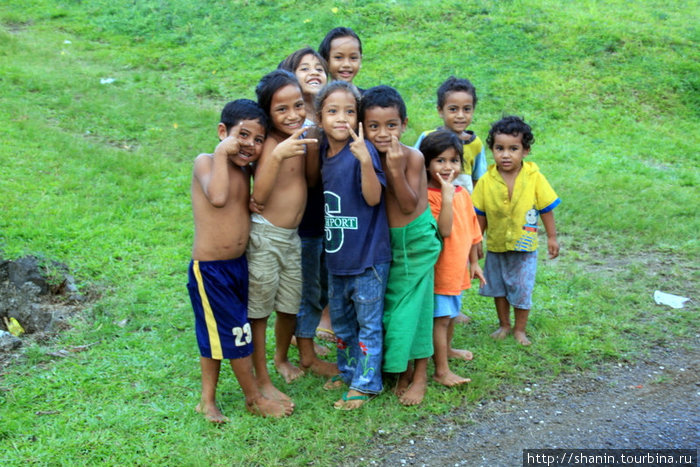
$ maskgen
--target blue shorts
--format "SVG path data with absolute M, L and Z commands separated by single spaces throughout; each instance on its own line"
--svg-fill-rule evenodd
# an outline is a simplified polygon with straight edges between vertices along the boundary
M 248 269 L 245 255 L 236 259 L 217 261 L 191 261 L 188 272 L 189 280 L 187 285 L 195 317 L 195 330 L 201 356 L 215 360 L 244 358 L 252 354 L 253 349 L 251 328 L 247 318 L 248 288 Z
M 510 304 L 515 308 L 526 310 L 530 310 L 532 305 L 532 294 L 534 286 L 537 264 L 537 251 L 527 252 L 511 251 L 499 253 L 488 251 L 486 255 L 485 265 L 483 271 L 487 284 L 481 287 L 479 291 L 480 295 L 492 297 L 505 297 Z
M 444 317 L 455 318 L 461 313 L 462 295 L 461 293 L 458 295 L 448 295 L 434 294 L 434 312 L 433 317 L 435 318 Z

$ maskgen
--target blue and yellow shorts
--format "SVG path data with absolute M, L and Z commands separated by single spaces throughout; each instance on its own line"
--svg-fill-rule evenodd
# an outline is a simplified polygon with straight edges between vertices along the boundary
M 195 330 L 201 356 L 215 360 L 243 358 L 252 354 L 253 349 L 251 328 L 247 318 L 248 292 L 248 267 L 245 255 L 232 260 L 210 261 L 191 261 L 188 273 L 189 279 L 187 285 L 195 317 Z

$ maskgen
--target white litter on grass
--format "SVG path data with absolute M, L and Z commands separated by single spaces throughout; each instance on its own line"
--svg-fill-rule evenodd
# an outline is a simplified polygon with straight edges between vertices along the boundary
M 673 308 L 679 309 L 683 307 L 686 301 L 690 301 L 690 298 L 684 297 L 663 292 L 656 290 L 654 293 L 654 299 L 656 304 L 667 305 Z
M 100 84 L 110 84 L 116 81 L 116 79 L 112 78 L 101 78 L 100 80 Z
M 64 40 L 64 44 L 70 44 L 73 43 L 69 40 Z

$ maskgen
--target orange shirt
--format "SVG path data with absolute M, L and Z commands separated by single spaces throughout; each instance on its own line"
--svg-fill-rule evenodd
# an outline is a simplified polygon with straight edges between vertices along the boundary
M 471 288 L 469 268 L 469 253 L 473 244 L 479 243 L 483 238 L 469 193 L 462 187 L 457 186 L 453 200 L 453 222 L 451 234 L 443 240 L 443 247 L 435 267 L 435 282 L 434 293 L 444 295 L 459 295 L 462 291 Z M 440 189 L 428 187 L 428 198 L 432 215 L 437 219 L 440 211 L 442 202 Z

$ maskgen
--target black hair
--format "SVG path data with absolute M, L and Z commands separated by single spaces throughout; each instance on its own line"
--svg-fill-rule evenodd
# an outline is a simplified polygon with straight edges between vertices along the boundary
M 505 116 L 500 120 L 492 124 L 486 140 L 487 146 L 492 150 L 496 134 L 506 134 L 514 136 L 518 135 L 522 135 L 522 145 L 524 149 L 529 150 L 535 139 L 530 126 L 520 117 L 510 115 L 512 116 Z
M 294 52 L 287 57 L 278 65 L 278 69 L 283 69 L 295 73 L 305 55 L 311 55 L 317 58 L 320 62 L 326 75 L 329 74 L 327 62 L 317 51 L 310 47 L 305 47 Z
M 270 120 L 270 108 L 273 96 L 278 90 L 290 84 L 296 86 L 301 92 L 301 88 L 294 74 L 288 70 L 282 69 L 277 69 L 262 77 L 257 85 L 255 90 L 258 100 L 258 104 L 264 111 Z
M 475 86 L 467 79 L 462 79 L 451 76 L 441 84 L 437 91 L 437 106 L 441 110 L 445 103 L 446 97 L 448 92 L 463 91 L 472 95 L 473 101 L 473 106 L 476 107 L 477 101 L 477 96 Z
M 365 111 L 373 107 L 390 108 L 394 107 L 398 111 L 401 122 L 404 123 L 407 117 L 406 106 L 404 101 L 398 91 L 392 87 L 385 85 L 380 85 L 365 90 L 362 95 L 359 110 L 359 121 L 364 121 L 364 117 Z
M 359 107 L 361 99 L 360 94 L 356 86 L 349 82 L 337 80 L 339 81 L 333 81 L 324 86 L 315 97 L 314 105 L 318 121 L 321 122 L 321 113 L 324 101 L 331 94 L 336 91 L 341 90 L 348 92 L 355 98 L 357 107 Z
M 237 99 L 226 104 L 221 113 L 220 122 L 226 126 L 227 133 L 242 120 L 258 120 L 261 125 L 266 129 L 268 128 L 268 119 L 267 115 L 263 110 L 256 102 L 249 99 Z
M 351 28 L 343 27 L 336 27 L 328 32 L 318 47 L 319 54 L 327 61 L 329 60 L 331 43 L 334 39 L 342 37 L 354 37 L 358 42 L 360 55 L 362 55 L 362 44 L 359 37 Z
M 427 134 L 421 142 L 419 150 L 423 153 L 426 169 L 429 167 L 431 161 L 450 148 L 454 148 L 460 159 L 460 167 L 463 163 L 463 143 L 455 133 L 449 130 L 443 129 L 438 129 Z

